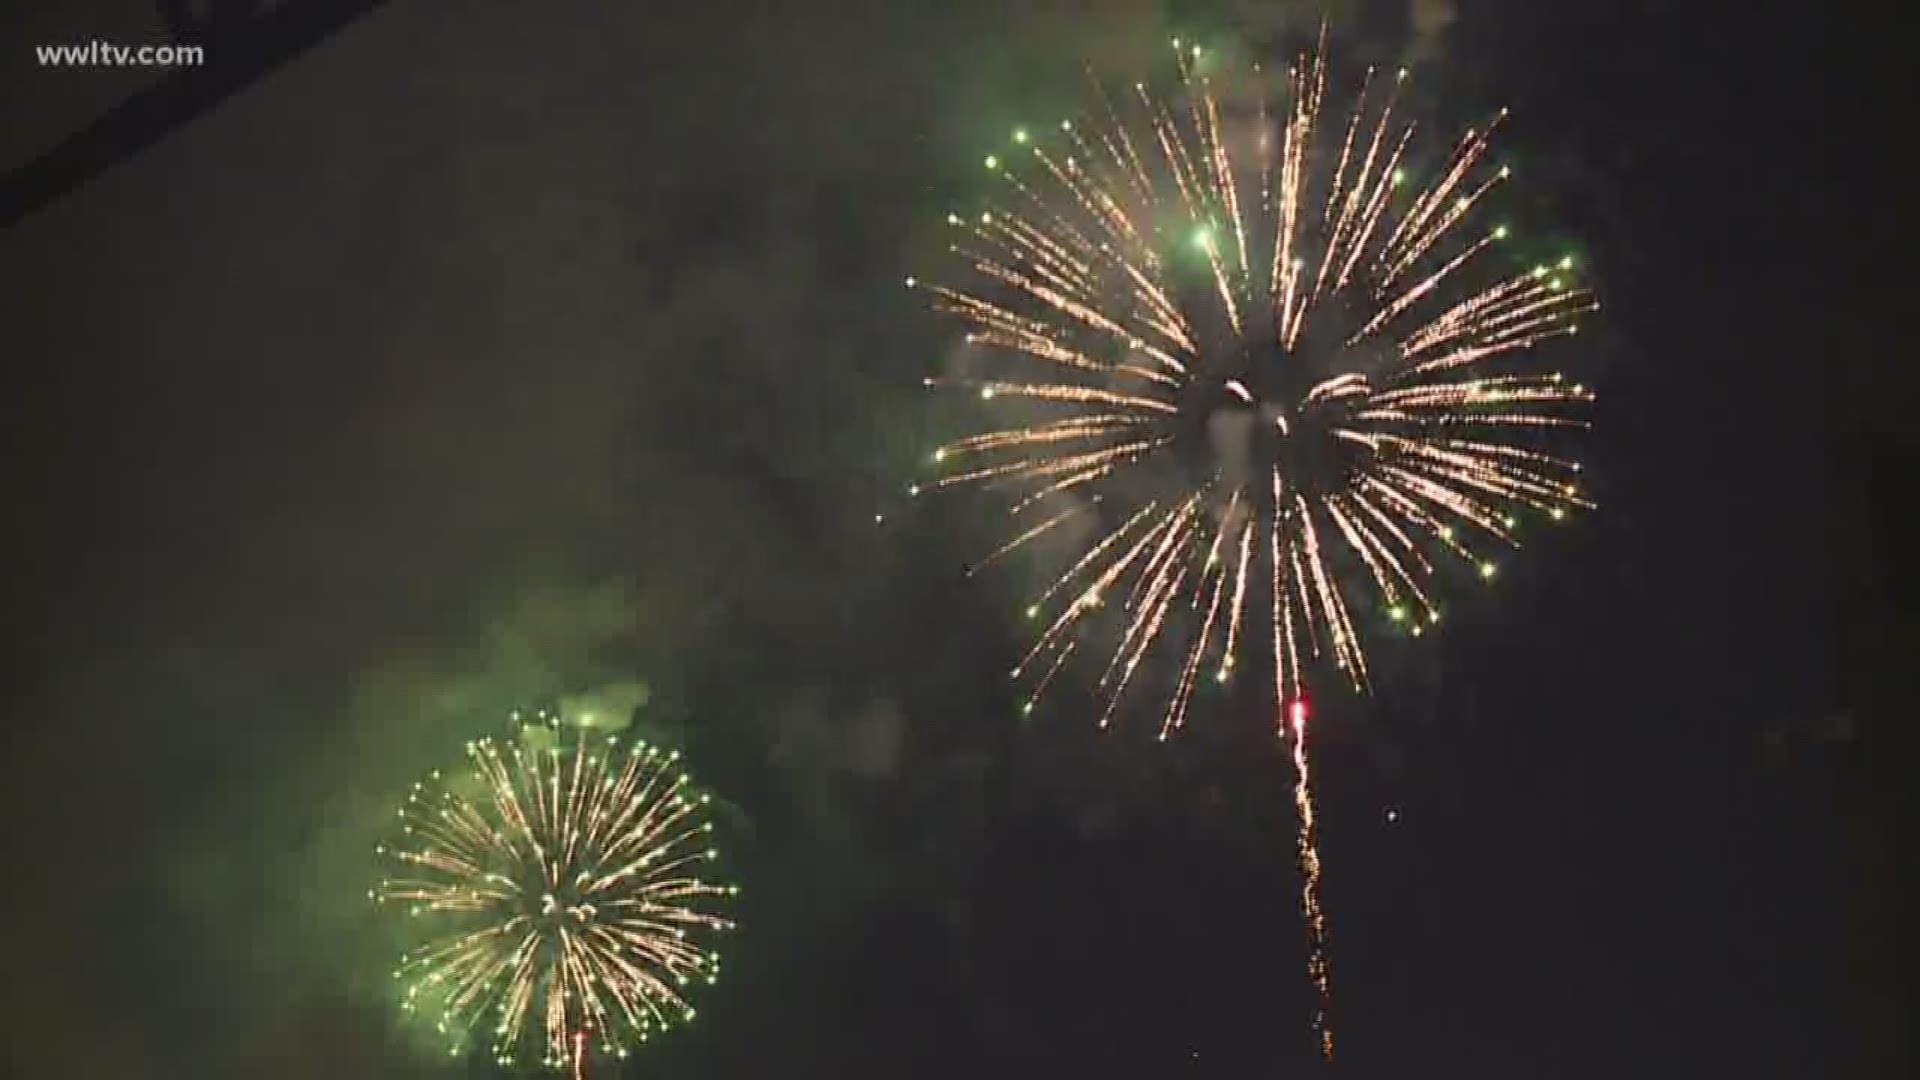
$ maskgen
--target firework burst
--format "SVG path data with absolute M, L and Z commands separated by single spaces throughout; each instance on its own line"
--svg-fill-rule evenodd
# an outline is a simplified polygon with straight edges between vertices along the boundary
M 544 715 L 505 747 L 488 738 L 467 745 L 470 772 L 451 783 L 418 783 L 399 814 L 405 837 L 376 851 L 396 869 L 370 893 L 375 902 L 403 906 L 422 926 L 421 945 L 405 954 L 394 976 L 404 984 L 403 1008 L 432 1022 L 455 1056 L 467 1051 L 471 1036 L 482 1032 L 500 1064 L 531 1061 L 580 1073 L 590 1050 L 621 1057 L 654 1032 L 695 1017 L 685 995 L 691 983 L 717 981 L 720 956 L 701 940 L 733 925 L 710 910 L 738 888 L 706 883 L 697 872 L 718 854 L 708 846 L 707 795 L 695 795 L 674 751 L 580 733 L 570 743 L 555 717 Z
M 1404 72 L 1386 81 L 1369 72 L 1346 110 L 1329 119 L 1324 37 L 1271 87 L 1258 67 L 1231 77 L 1177 41 L 1178 87 L 1162 96 L 1137 83 L 1120 101 L 1097 87 L 1096 109 L 1044 139 L 1016 131 L 1016 163 L 987 158 L 1004 194 L 977 214 L 948 216 L 971 280 L 959 285 L 906 281 L 967 326 L 974 374 L 926 384 L 964 387 L 1017 413 L 1016 422 L 941 446 L 939 478 L 912 491 L 980 484 L 1012 490 L 1013 537 L 979 565 L 1052 535 L 1085 539 L 1026 612 L 1043 629 L 1013 674 L 1032 681 L 1028 710 L 1097 622 L 1114 630 L 1099 679 L 1106 727 L 1150 651 L 1170 654 L 1159 737 L 1183 727 L 1200 680 L 1227 681 L 1246 655 L 1271 665 L 1275 726 L 1293 743 L 1306 913 L 1315 948 L 1309 971 L 1321 993 L 1319 1031 L 1328 1054 L 1327 973 L 1306 750 L 1308 684 L 1323 667 L 1358 691 L 1369 684 L 1364 631 L 1397 627 L 1417 637 L 1441 619 L 1433 584 L 1453 559 L 1484 580 L 1495 575 L 1494 550 L 1515 545 L 1520 514 L 1557 520 L 1591 505 L 1577 487 L 1578 464 L 1553 452 L 1553 436 L 1581 426 L 1587 388 L 1526 364 L 1543 340 L 1573 333 L 1595 300 L 1573 284 L 1571 259 L 1510 272 L 1492 269 L 1508 230 L 1478 223 L 1484 199 L 1510 176 L 1487 162 L 1491 134 L 1505 113 L 1466 133 L 1415 182 L 1413 124 L 1395 117 Z

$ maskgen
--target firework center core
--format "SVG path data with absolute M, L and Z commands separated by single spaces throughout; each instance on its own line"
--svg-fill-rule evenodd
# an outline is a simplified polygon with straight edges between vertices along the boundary
M 537 919 L 540 923 L 558 928 L 592 922 L 596 913 L 595 906 L 575 889 L 563 886 L 541 895 L 538 902 Z
M 1366 398 L 1368 386 L 1363 376 L 1349 375 L 1327 380 L 1301 390 L 1278 379 L 1261 379 L 1250 372 L 1217 382 L 1203 400 L 1193 402 L 1195 418 L 1204 420 L 1204 453 L 1199 464 L 1206 473 L 1219 476 L 1227 488 L 1255 494 L 1263 501 L 1272 494 L 1271 475 L 1277 471 L 1284 489 L 1310 498 L 1343 488 L 1367 447 L 1345 430 L 1351 426 L 1354 408 Z

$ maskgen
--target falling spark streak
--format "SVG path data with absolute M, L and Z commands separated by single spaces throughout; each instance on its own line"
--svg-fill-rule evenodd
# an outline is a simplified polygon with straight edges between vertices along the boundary
M 470 776 L 431 793 L 419 783 L 400 813 L 406 840 L 376 850 L 400 869 L 370 892 L 376 903 L 401 906 L 426 928 L 423 944 L 403 956 L 395 977 L 406 984 L 403 1009 L 427 1015 L 459 1055 L 473 1033 L 488 1032 L 496 1061 L 508 1065 L 530 1050 L 547 1067 L 583 1074 L 589 1049 L 623 1058 L 635 1043 L 694 1016 L 683 989 L 695 980 L 717 981 L 720 957 L 697 938 L 733 926 L 710 910 L 716 900 L 738 892 L 696 877 L 696 866 L 718 856 L 706 845 L 705 796 L 694 796 L 674 754 L 613 738 L 589 740 L 584 727 L 574 744 L 563 747 L 557 719 L 546 716 L 548 746 L 513 739 L 505 748 L 489 739 L 469 744 Z
M 1060 524 L 1082 512 L 1080 507 L 1069 507 L 1015 537 L 978 562 L 968 568 L 967 572 L 968 576 L 974 576 L 983 568 L 1049 531 Z
M 1522 511 L 1558 519 L 1593 505 L 1574 483 L 1580 465 L 1543 446 L 1565 428 L 1584 428 L 1591 390 L 1525 367 L 1537 347 L 1575 331 L 1598 304 L 1572 281 L 1571 260 L 1510 273 L 1495 268 L 1508 228 L 1478 224 L 1482 205 L 1511 175 L 1487 161 L 1504 112 L 1462 135 L 1432 175 L 1412 178 L 1415 126 L 1397 114 L 1405 71 L 1380 88 L 1370 70 L 1343 116 L 1329 118 L 1325 31 L 1288 69 L 1276 102 L 1258 83 L 1195 64 L 1181 49 L 1173 91 L 1161 96 L 1142 82 L 1115 96 L 1095 81 L 1091 114 L 1062 124 L 1057 145 L 1021 136 L 1022 162 L 996 161 L 993 172 L 1013 198 L 973 218 L 949 216 L 969 243 L 952 248 L 969 273 L 966 284 L 922 285 L 936 310 L 962 321 L 985 366 L 979 379 L 925 381 L 1015 402 L 1019 420 L 941 446 L 931 490 L 973 484 L 1015 488 L 1014 514 L 1038 505 L 1048 512 L 980 563 L 1053 536 L 1070 516 L 1092 521 L 1089 545 L 1027 609 L 1040 632 L 1013 675 L 1038 679 L 1022 709 L 1029 712 L 1104 611 L 1118 641 L 1100 658 L 1105 728 L 1131 685 L 1162 682 L 1161 738 L 1184 727 L 1204 668 L 1223 684 L 1247 656 L 1272 656 L 1271 698 L 1293 740 L 1319 1035 L 1330 1054 L 1329 989 L 1305 738 L 1308 687 L 1332 670 L 1355 691 L 1368 690 L 1368 639 L 1392 624 L 1415 636 L 1439 623 L 1436 580 L 1454 560 L 1490 578 L 1481 544 L 1513 545 Z M 1249 418 L 1246 452 L 1230 470 L 1213 420 Z M 1158 647 L 1172 659 L 1165 680 L 1138 677 Z

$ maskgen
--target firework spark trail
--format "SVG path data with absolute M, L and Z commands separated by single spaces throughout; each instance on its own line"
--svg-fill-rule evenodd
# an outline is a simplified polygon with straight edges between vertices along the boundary
M 546 748 L 515 743 L 505 751 L 490 739 L 469 744 L 471 797 L 449 784 L 430 797 L 423 782 L 400 811 L 405 840 L 376 850 L 404 868 L 370 892 L 376 903 L 398 902 L 429 926 L 423 946 L 403 956 L 395 977 L 409 982 L 403 1008 L 429 1013 L 457 1056 L 470 1032 L 489 1030 L 497 1060 L 510 1065 L 517 1051 L 535 1047 L 546 1066 L 583 1072 L 589 1049 L 624 1057 L 634 1042 L 695 1015 L 683 992 L 694 979 L 717 980 L 719 957 L 691 935 L 726 930 L 733 924 L 709 911 L 714 901 L 739 891 L 694 877 L 692 867 L 718 856 L 702 844 L 712 825 L 701 817 L 708 798 L 692 794 L 677 755 L 611 738 L 589 742 L 584 728 L 572 746 L 561 746 L 557 718 L 551 718 Z
M 1294 791 L 1298 828 L 1298 857 L 1302 874 L 1302 910 L 1310 935 L 1309 973 L 1317 992 L 1314 1028 L 1319 1038 L 1323 1057 L 1332 1058 L 1333 1036 L 1329 1020 L 1331 1000 L 1330 966 L 1327 954 L 1327 931 L 1319 899 L 1321 870 L 1316 838 L 1316 825 L 1306 742 L 1308 706 L 1304 699 L 1292 701 L 1287 707 L 1288 735 L 1292 748 L 1296 780 Z
M 1330 1050 L 1327 973 L 1304 733 L 1308 684 L 1326 664 L 1356 691 L 1368 690 L 1368 638 L 1392 626 L 1416 637 L 1441 621 L 1434 583 L 1455 555 L 1485 581 L 1495 574 L 1488 547 L 1516 545 L 1523 511 L 1556 520 L 1593 505 L 1577 487 L 1578 464 L 1538 445 L 1561 429 L 1583 427 L 1590 390 L 1523 366 L 1536 346 L 1571 333 L 1598 304 L 1572 282 L 1571 258 L 1510 273 L 1489 268 L 1509 230 L 1472 224 L 1511 171 L 1488 165 L 1492 135 L 1507 113 L 1465 132 L 1421 183 L 1414 124 L 1395 115 L 1407 74 L 1377 80 L 1369 70 L 1344 116 L 1330 119 L 1325 33 L 1287 69 L 1278 103 L 1254 85 L 1258 130 L 1252 139 L 1223 123 L 1222 90 L 1246 90 L 1179 41 L 1175 97 L 1133 83 L 1131 95 L 1111 95 L 1097 82 L 1091 116 L 1063 122 L 1052 146 L 1017 131 L 1034 168 L 991 156 L 985 163 L 1010 197 L 948 223 L 960 233 L 950 250 L 972 272 L 969 285 L 908 283 L 967 326 L 967 342 L 988 365 L 965 378 L 924 380 L 1015 404 L 1020 422 L 947 443 L 933 455 L 944 471 L 912 493 L 972 485 L 1016 489 L 1011 512 L 1044 511 L 983 563 L 1032 544 L 1072 516 L 1092 520 L 1094 540 L 1026 611 L 1043 629 L 1013 674 L 1039 677 L 1022 709 L 1031 710 L 1105 607 L 1120 623 L 1099 679 L 1105 728 L 1158 647 L 1173 657 L 1159 727 L 1162 739 L 1184 726 L 1203 665 L 1226 683 L 1244 650 L 1272 657 L 1271 701 L 1294 738 L 1319 1032 Z M 1247 432 L 1245 460 L 1229 469 L 1212 421 L 1235 416 Z M 1249 617 L 1263 592 L 1271 599 L 1267 618 Z

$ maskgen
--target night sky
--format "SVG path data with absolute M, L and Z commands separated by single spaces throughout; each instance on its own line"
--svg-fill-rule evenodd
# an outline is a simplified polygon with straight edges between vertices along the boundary
M 1895 642 L 1914 608 L 1907 498 L 1918 460 L 1894 362 L 1912 356 L 1892 200 L 1907 197 L 1894 32 L 1834 5 L 1396 0 L 1334 7 L 1349 58 L 1416 63 L 1415 107 L 1451 132 L 1512 105 L 1499 153 L 1520 181 L 1504 203 L 1540 237 L 1579 253 L 1606 307 L 1571 362 L 1603 395 L 1584 455 L 1601 512 L 1534 539 L 1490 591 L 1457 596 L 1445 634 L 1383 647 L 1374 697 L 1328 696 L 1315 715 L 1339 1061 L 1316 1065 L 1293 861 L 1290 774 L 1255 699 L 1207 697 L 1175 744 L 1155 743 L 1147 714 L 1102 735 L 1091 700 L 1069 688 L 1024 722 L 1003 673 L 1024 648 L 1019 570 L 966 580 L 963 565 L 999 542 L 990 502 L 902 500 L 954 413 L 918 390 L 953 341 L 898 285 L 935 250 L 940 217 L 980 190 L 979 155 L 1072 100 L 1083 61 L 1122 75 L 1160 59 L 1170 32 L 1297 47 L 1321 8 L 1290 3 L 992 0 L 941 6 L 851 0 L 663 5 L 386 4 L 0 233 L 0 532 L 9 668 L 0 828 L 0 1076 L 76 1080 L 485 1076 L 424 1058 L 388 1005 L 393 940 L 364 897 L 396 799 L 509 710 L 632 679 L 650 689 L 634 728 L 683 747 L 719 794 L 727 871 L 746 886 L 722 984 L 700 999 L 701 1019 L 632 1062 L 628 1077 L 1215 1078 L 1330 1075 L 1448 1080 L 1906 1076 L 1912 983 L 1900 927 L 1913 739 Z M 165 41 L 160 14 L 141 0 L 8 4 L 0 22 L 0 171 L 23 167 L 165 74 L 38 69 L 33 44 Z

